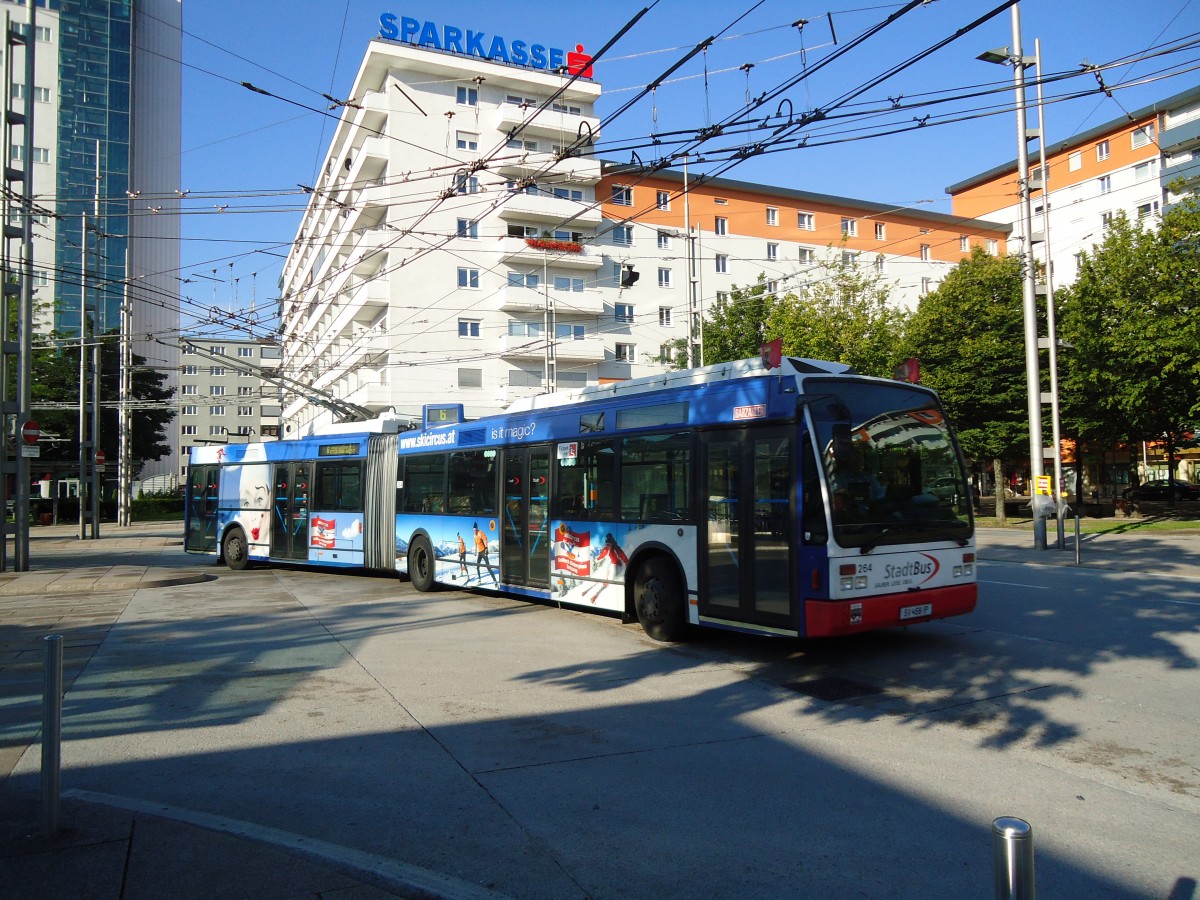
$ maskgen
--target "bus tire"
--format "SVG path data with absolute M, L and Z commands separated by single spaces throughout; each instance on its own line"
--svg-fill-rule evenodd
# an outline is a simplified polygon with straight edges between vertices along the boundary
M 673 565 L 663 557 L 652 557 L 640 565 L 634 584 L 634 605 L 638 620 L 645 631 L 652 639 L 664 642 L 676 642 L 684 637 L 687 624 L 685 599 L 679 577 Z
M 247 569 L 250 563 L 247 540 L 244 531 L 239 527 L 233 527 L 226 533 L 222 543 L 222 556 L 228 568 L 235 571 L 241 571 Z
M 414 538 L 410 544 L 408 552 L 408 572 L 411 583 L 418 591 L 425 592 L 432 590 L 435 582 L 435 558 L 428 538 L 422 535 Z

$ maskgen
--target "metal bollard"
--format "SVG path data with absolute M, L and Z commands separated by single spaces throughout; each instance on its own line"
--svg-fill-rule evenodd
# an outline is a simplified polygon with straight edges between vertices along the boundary
M 1080 517 L 1077 513 L 1075 517 L 1075 565 L 1078 566 L 1081 564 L 1081 538 Z
M 998 900 L 1035 900 L 1034 850 L 1032 829 L 1029 823 L 1019 818 L 1011 817 L 999 817 L 992 822 L 994 881 L 994 897 Z
M 41 750 L 42 814 L 42 831 L 44 836 L 51 837 L 57 835 L 59 828 L 61 751 L 61 729 L 63 701 L 63 635 L 49 635 L 43 639 L 46 647 L 44 677 L 43 716 Z

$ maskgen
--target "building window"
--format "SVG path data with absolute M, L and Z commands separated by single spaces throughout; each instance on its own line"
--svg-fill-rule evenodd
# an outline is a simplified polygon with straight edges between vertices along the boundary
M 660 267 L 658 270 L 658 284 L 660 288 L 671 288 L 671 268 Z
M 1101 227 L 1106 228 L 1112 224 L 1114 216 L 1113 211 L 1106 211 L 1101 213 Z
M 874 223 L 875 239 L 881 241 L 886 239 L 886 232 L 885 223 L 878 222 Z
M 773 295 L 777 294 L 779 290 L 779 282 L 776 280 L 768 280 L 766 283 L 768 294 Z
M 518 137 L 508 139 L 505 144 L 506 148 L 530 151 L 538 151 L 538 141 L 530 140 L 526 140 Z
M 672 307 L 660 306 L 659 309 L 659 325 L 662 327 L 673 327 Z
M 225 406 L 221 405 L 213 405 L 215 406 L 210 406 L 209 411 L 210 416 L 217 417 L 223 417 L 225 414 Z
M 853 251 L 843 251 L 841 255 L 841 260 L 843 265 L 850 266 L 856 265 L 858 257 L 858 253 Z
M 507 273 L 507 282 L 508 286 L 513 287 L 533 289 L 537 289 L 540 284 L 540 276 L 535 273 L 522 273 L 511 271 Z
M 457 221 L 457 235 L 459 238 L 478 239 L 478 223 L 472 220 L 459 218 Z
M 40 147 L 33 147 L 32 162 L 45 164 L 50 162 L 50 153 L 49 149 Z M 23 161 L 24 157 L 24 145 L 15 143 L 11 145 L 11 157 L 13 161 Z
M 585 325 L 557 324 L 555 332 L 557 340 L 584 340 L 586 336 L 586 330 Z
M 724 254 L 716 254 L 715 258 L 716 272 L 719 273 L 727 273 L 728 269 L 728 256 Z
M 526 322 L 518 320 L 511 320 L 509 323 L 508 332 L 510 336 L 540 338 L 543 334 L 543 323 L 539 322 Z
M 553 286 L 556 291 L 577 292 L 583 292 L 585 283 L 583 277 L 577 277 L 559 276 L 555 275 Z
M 459 368 L 457 372 L 458 386 L 461 389 L 481 389 L 483 385 L 483 370 L 478 368 Z
M 181 369 L 181 374 L 187 376 L 189 375 L 194 376 L 198 374 L 198 366 L 194 365 L 184 365 Z
M 920 244 L 920 259 L 927 262 L 931 260 L 931 248 L 929 244 Z
M 456 101 L 458 105 L 474 106 L 478 106 L 478 88 L 460 85 L 456 89 Z
M 36 86 L 33 89 L 33 98 L 35 102 L 48 103 L 51 96 L 49 88 Z M 17 100 L 24 100 L 26 96 L 25 84 L 15 82 L 12 86 L 11 95 L 12 99 Z
M 249 417 L 254 415 L 254 406 L 237 406 L 237 415 L 240 417 Z
M 797 212 L 798 229 L 811 231 L 815 230 L 815 214 L 808 212 Z
M 225 427 L 217 425 L 209 425 L 209 435 L 215 437 L 227 434 Z
M 1069 154 L 1068 161 L 1068 167 L 1069 171 L 1076 171 L 1080 169 L 1082 165 L 1082 155 L 1080 151 L 1074 151 Z
M 458 333 L 459 337 L 479 338 L 481 335 L 481 321 L 474 319 L 460 319 L 458 321 Z
M 197 426 L 193 424 L 191 425 L 183 425 L 181 428 L 181 435 L 186 436 L 197 436 Z
M 239 386 L 237 391 L 238 397 L 249 397 L 254 395 L 254 388 L 249 386 Z
M 857 220 L 849 217 L 841 217 L 841 232 L 844 237 L 852 237 L 857 236 Z
M 185 416 L 194 416 L 198 414 L 198 407 L 195 405 L 183 405 L 181 408 L 181 414 Z
M 461 172 L 454 175 L 454 189 L 457 194 L 471 194 L 478 193 L 480 189 L 479 185 L 479 181 L 477 177 L 468 175 L 465 173 Z
M 660 210 L 670 210 L 670 195 L 669 191 L 659 190 L 656 193 L 656 208 Z
M 778 208 L 772 207 L 766 207 L 766 221 L 768 226 L 778 226 Z
M 776 261 L 778 258 L 778 243 L 768 242 L 766 246 L 766 257 L 768 261 Z
M 583 202 L 583 191 L 580 189 L 574 189 L 560 188 L 556 187 L 549 192 L 556 198 L 561 199 L 565 199 L 577 202 Z
M 657 231 L 657 238 L 658 248 L 666 250 L 671 248 L 671 236 L 669 232 L 661 231 Z
M 717 216 L 714 221 L 714 233 L 717 235 L 725 235 L 728 233 L 727 228 L 727 218 Z
M 630 324 L 634 323 L 634 306 L 630 304 L 618 303 L 614 306 L 614 320 L 619 323 Z
M 994 256 L 998 254 L 998 243 L 996 239 L 987 239 L 987 253 Z
M 632 187 L 618 184 L 611 185 L 611 201 L 614 205 L 629 206 L 633 206 L 632 191 Z
M 181 386 L 181 392 L 182 396 L 196 396 L 198 393 L 198 386 L 193 384 L 185 384 Z
M 920 295 L 923 297 L 929 294 L 932 288 L 932 280 L 928 277 L 922 277 L 921 282 Z
M 209 392 L 210 396 L 214 397 L 223 396 L 225 392 L 224 385 L 210 385 Z
M 223 346 L 210 346 L 208 349 L 210 355 L 218 356 L 222 356 L 226 355 L 226 348 Z
M 1158 215 L 1159 211 L 1159 201 L 1155 200 L 1137 205 L 1137 219 L 1143 219 L 1153 215 Z
M 716 302 L 721 305 L 728 303 L 729 297 L 728 292 L 722 291 L 716 291 Z
M 624 225 L 618 225 L 613 228 L 612 235 L 614 244 L 620 246 L 633 246 L 633 230 L 632 226 Z
M 478 151 L 478 134 L 465 131 L 457 131 L 456 136 L 456 149 L 468 151 Z
M 242 346 L 237 348 L 238 350 L 237 354 L 239 358 L 252 358 L 254 354 L 254 348 Z
M 1104 140 L 1097 143 L 1096 148 L 1097 161 L 1103 161 L 1108 159 L 1110 154 L 1109 140 Z
M 457 283 L 459 288 L 479 288 L 479 270 L 474 268 L 466 268 L 460 267 L 457 271 Z
M 969 239 L 967 235 L 959 235 L 959 244 L 960 252 L 969 252 Z
M 1135 183 L 1143 182 L 1157 177 L 1157 159 L 1152 159 L 1134 166 L 1134 179 Z
M 802 264 L 813 264 L 815 261 L 815 252 L 812 248 L 804 247 L 800 247 L 798 253 L 799 262 Z
M 210 369 L 210 376 L 215 377 L 224 377 L 226 374 L 226 367 L 220 366 L 212 366 Z
M 1103 175 L 1098 180 L 1098 186 L 1099 194 L 1103 195 L 1112 191 L 1111 176 L 1109 175 Z
M 1151 143 L 1155 141 L 1155 124 L 1150 124 L 1143 127 L 1134 129 L 1131 134 L 1132 142 L 1132 147 L 1136 149 Z
M 629 343 L 617 343 L 615 346 L 615 357 L 617 361 L 633 363 L 636 357 L 636 345 Z

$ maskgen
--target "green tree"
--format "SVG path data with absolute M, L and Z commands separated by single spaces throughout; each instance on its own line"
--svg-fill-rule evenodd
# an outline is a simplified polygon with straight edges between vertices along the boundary
M 79 444 L 78 404 L 80 389 L 79 366 L 79 347 L 65 344 L 60 350 L 36 350 L 32 362 L 32 401 L 35 408 L 42 404 L 70 405 L 74 408 L 39 409 L 36 415 L 44 433 L 56 435 L 56 440 L 43 443 L 41 459 L 50 462 L 73 462 L 78 460 Z M 133 354 L 132 398 L 133 403 L 131 452 L 133 473 L 137 475 L 146 461 L 158 459 L 170 453 L 171 447 L 166 430 L 176 415 L 169 405 L 175 390 L 163 386 L 167 375 L 147 366 L 144 357 Z M 100 446 L 109 461 L 118 459 L 119 440 L 119 340 L 115 334 L 101 338 L 100 421 Z
M 1167 446 L 1170 472 L 1174 476 L 1175 453 L 1200 421 L 1200 208 L 1193 197 L 1169 209 L 1156 229 L 1118 215 L 1106 229 L 1104 241 L 1082 256 L 1076 282 L 1055 297 L 1060 310 L 1060 335 L 1074 348 L 1063 355 L 1067 373 L 1067 404 L 1071 418 L 1079 421 L 1083 435 L 1108 440 L 1163 440 Z
M 978 462 L 991 460 L 995 478 L 997 517 L 1004 520 L 1003 461 L 1027 451 L 1029 435 L 1025 376 L 1021 260 L 1017 257 L 992 257 L 978 247 L 952 270 L 938 288 L 923 298 L 907 326 L 906 355 L 920 358 L 922 383 L 936 389 L 955 425 L 965 454 Z
M 776 301 L 775 297 L 770 293 L 764 276 L 760 275 L 756 284 L 745 288 L 734 287 L 726 297 L 720 298 L 709 309 L 704 319 L 703 347 L 703 362 L 707 364 L 757 357 L 763 342 L 767 340 L 765 326 L 770 312 Z
M 784 354 L 840 362 L 853 366 L 861 374 L 890 377 L 896 364 L 903 358 L 900 353 L 907 316 L 904 311 L 890 305 L 890 287 L 876 267 L 862 267 L 854 260 L 831 248 L 816 270 L 815 277 L 796 294 L 779 298 L 768 311 L 765 333 L 770 338 L 782 338 Z

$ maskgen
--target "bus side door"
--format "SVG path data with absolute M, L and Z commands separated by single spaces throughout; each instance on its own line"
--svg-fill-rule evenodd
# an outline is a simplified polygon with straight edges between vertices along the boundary
M 306 462 L 276 464 L 272 500 L 272 522 L 270 532 L 270 557 L 280 559 L 308 559 L 308 541 L 311 481 L 311 464 Z
M 702 570 L 699 614 L 719 619 L 796 628 L 792 549 L 794 513 L 791 500 L 793 492 L 792 430 L 785 427 L 764 427 L 707 432 L 702 434 L 704 485 L 706 509 L 699 556 Z
M 545 445 L 531 448 L 519 447 L 504 450 L 502 527 L 501 532 L 501 581 L 515 584 L 545 586 L 549 585 L 549 568 L 552 549 L 548 530 L 549 526 L 548 504 L 549 496 L 550 448 Z
M 216 538 L 220 467 L 216 465 L 195 466 L 189 470 L 186 502 L 187 510 L 185 532 L 185 550 L 210 552 L 216 550 Z

